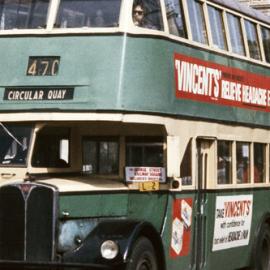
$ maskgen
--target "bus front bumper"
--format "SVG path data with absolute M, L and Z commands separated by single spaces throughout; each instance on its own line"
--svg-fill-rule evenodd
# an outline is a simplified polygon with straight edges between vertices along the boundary
M 91 264 L 65 263 L 37 262 L 33 263 L 29 262 L 13 261 L 0 261 L 0 269 L 11 270 L 79 270 L 83 269 L 92 270 L 120 270 L 124 269 L 124 266 L 109 266 L 97 264 Z

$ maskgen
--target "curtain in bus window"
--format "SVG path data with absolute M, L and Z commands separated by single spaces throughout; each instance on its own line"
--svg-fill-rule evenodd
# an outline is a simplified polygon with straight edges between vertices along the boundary
M 254 162 L 253 172 L 254 176 L 254 182 L 257 183 L 261 183 L 265 182 L 266 170 L 266 148 L 265 144 L 258 143 L 254 143 L 254 149 L 253 154 L 254 154 L 253 158 Z
M 231 184 L 232 182 L 232 143 L 228 141 L 218 141 L 217 162 L 218 160 L 217 167 L 217 174 L 218 184 Z
M 171 34 L 185 38 L 187 38 L 186 26 L 185 23 L 184 16 L 183 12 L 182 5 L 181 1 L 177 0 L 165 0 L 166 8 L 167 19 L 168 21 L 169 30 Z
M 192 36 L 193 40 L 204 44 L 208 44 L 208 40 L 207 36 L 206 25 L 204 16 L 203 11 L 203 4 L 195 0 L 187 0 L 189 15 L 192 33 Z
M 208 6 L 209 17 L 211 29 L 212 37 L 213 41 L 213 45 L 221 49 L 226 50 L 227 50 L 226 38 L 225 33 L 225 29 L 223 20 L 222 15 L 222 11 L 211 6 Z
M 261 55 L 260 53 L 258 37 L 257 32 L 256 25 L 253 23 L 249 21 L 245 20 L 245 26 L 247 38 L 250 57 L 255 59 L 260 60 L 261 59 Z
M 238 142 L 236 144 L 236 159 L 237 179 L 237 183 L 240 184 L 246 183 L 250 183 L 250 143 Z
M 121 0 L 61 0 L 56 21 L 55 27 L 66 28 L 96 27 L 114 27 L 118 26 L 119 20 L 119 16 Z
M 1 11 L 0 27 L 2 30 L 13 29 L 26 29 L 45 28 L 47 21 L 47 14 L 48 10 L 49 0 L 2 0 L 0 3 L 0 13 Z
M 265 53 L 265 57 L 267 62 L 270 63 L 270 30 L 264 27 L 262 27 L 261 30 L 263 42 L 264 51 Z
M 232 49 L 233 52 L 240 55 L 245 55 L 244 43 L 243 38 L 241 27 L 240 18 L 229 13 L 227 13 L 227 18 L 230 36 L 231 43 Z
M 135 0 L 133 4 L 132 17 L 133 15 L 133 21 L 135 25 L 140 27 L 157 30 L 163 30 L 163 24 L 160 5 L 160 1 L 158 0 Z

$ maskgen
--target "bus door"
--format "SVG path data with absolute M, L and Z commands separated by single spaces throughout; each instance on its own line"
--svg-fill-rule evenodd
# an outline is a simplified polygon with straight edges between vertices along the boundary
M 209 181 L 213 176 L 213 163 L 214 153 L 213 149 L 214 145 L 214 139 L 203 139 L 199 138 L 197 141 L 197 175 L 196 186 L 195 223 L 195 227 L 193 241 L 193 255 L 192 270 L 200 270 L 205 268 L 206 266 L 207 234 L 207 230 L 209 227 L 207 216 L 207 192 L 206 192 Z

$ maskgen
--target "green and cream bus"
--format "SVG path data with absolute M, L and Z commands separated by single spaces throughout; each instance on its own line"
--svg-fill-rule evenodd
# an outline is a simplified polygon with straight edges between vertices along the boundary
M 41 269 L 198 270 L 270 269 L 270 18 L 230 0 L 4 0 L 0 2 L 0 149 L 0 269 Z

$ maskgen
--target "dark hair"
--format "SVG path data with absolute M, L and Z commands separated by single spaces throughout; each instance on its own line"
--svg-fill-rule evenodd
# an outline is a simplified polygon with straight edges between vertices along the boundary
M 144 1 L 139 1 L 141 0 L 137 1 L 134 1 L 133 6 L 133 11 L 136 6 L 141 6 L 144 11 L 145 9 L 143 2 Z

